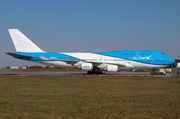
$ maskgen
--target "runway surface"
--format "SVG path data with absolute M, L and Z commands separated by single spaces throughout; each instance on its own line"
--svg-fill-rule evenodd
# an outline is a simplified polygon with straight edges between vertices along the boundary
M 98 74 L 90 74 L 92 75 L 86 74 L 88 73 L 84 71 L 76 72 L 53 72 L 51 71 L 47 72 L 49 71 L 43 72 L 36 72 L 32 71 L 34 72 L 27 71 L 29 72 L 23 71 L 4 69 L 0 69 L 0 75 L 3 76 L 93 76 Z M 150 72 L 127 72 L 121 71 L 123 72 L 105 72 L 105 74 L 100 74 L 97 76 L 153 76 L 158 77 L 156 76 L 161 77 L 171 77 L 170 73 L 168 73 L 165 75 L 150 75 Z

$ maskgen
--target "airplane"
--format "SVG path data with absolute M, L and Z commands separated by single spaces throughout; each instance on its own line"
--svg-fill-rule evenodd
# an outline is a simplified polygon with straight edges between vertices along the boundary
M 120 71 L 122 69 L 155 69 L 167 67 L 171 66 L 175 61 L 174 59 L 164 54 L 163 52 L 159 51 L 145 51 L 139 50 L 141 51 L 135 50 L 120 51 L 102 52 L 89 52 L 91 53 L 83 52 L 47 52 L 42 50 L 29 39 L 22 33 L 17 29 L 8 29 L 14 45 L 16 50 L 16 52 L 10 53 L 12 52 L 7 52 L 5 53 L 12 56 L 15 58 L 34 62 L 38 63 L 52 66 L 57 67 L 64 67 L 68 68 L 72 67 L 77 68 L 88 71 L 87 74 L 101 74 L 105 72 L 105 71 L 116 72 Z

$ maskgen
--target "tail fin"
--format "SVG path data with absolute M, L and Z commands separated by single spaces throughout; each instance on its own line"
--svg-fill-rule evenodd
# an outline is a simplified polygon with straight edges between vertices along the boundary
M 13 42 L 16 50 L 18 52 L 44 52 L 37 46 L 29 39 L 22 33 L 17 29 L 8 29 Z

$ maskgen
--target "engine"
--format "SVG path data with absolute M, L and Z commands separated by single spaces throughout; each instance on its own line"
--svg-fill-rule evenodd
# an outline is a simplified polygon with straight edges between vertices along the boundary
M 82 65 L 81 63 L 81 68 L 82 70 L 86 70 L 90 71 L 93 70 L 93 66 L 92 63 L 83 63 Z
M 118 66 L 116 65 L 108 65 L 106 70 L 109 71 L 116 72 L 120 71 L 118 69 Z

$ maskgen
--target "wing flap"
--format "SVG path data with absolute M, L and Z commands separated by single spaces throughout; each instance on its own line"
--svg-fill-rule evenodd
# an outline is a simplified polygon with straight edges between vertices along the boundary
M 52 60 L 55 61 L 59 61 L 66 62 L 68 64 L 74 65 L 75 64 L 79 62 L 80 61 L 74 60 Z
M 105 63 L 93 62 L 87 62 L 90 63 L 97 65 L 96 66 L 104 64 L 107 65 L 117 65 L 119 67 L 126 67 L 126 64 L 122 64 L 118 63 L 120 64 L 110 63 Z

